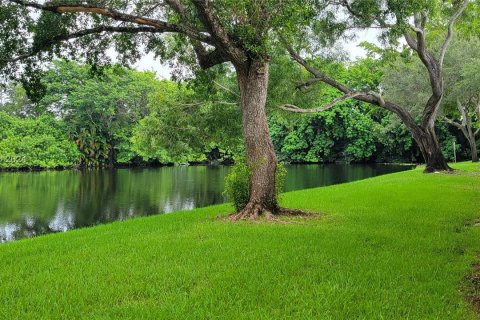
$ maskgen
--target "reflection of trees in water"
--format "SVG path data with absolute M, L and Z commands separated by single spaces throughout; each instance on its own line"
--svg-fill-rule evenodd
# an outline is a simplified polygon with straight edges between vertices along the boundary
M 136 210 L 148 214 L 170 212 L 178 210 L 195 208 L 223 202 L 223 180 L 229 168 L 187 167 L 172 167 L 152 170 L 150 169 L 135 171 L 130 170 L 118 172 L 122 175 L 122 183 L 118 184 L 122 188 L 128 185 L 128 190 L 120 190 L 119 197 L 122 197 L 123 194 L 134 195 L 132 204 Z M 151 204 L 150 208 L 145 208 L 141 207 L 146 203 Z
M 48 221 L 45 221 L 40 218 L 34 217 L 22 217 L 13 222 L 6 225 L 0 227 L 0 242 L 10 241 L 15 239 L 28 238 L 44 234 L 56 232 L 58 231 L 51 228 Z
M 318 165 L 291 165 L 287 167 L 287 174 L 285 184 L 285 191 L 291 191 L 301 189 L 324 186 L 354 181 L 384 174 L 397 172 L 410 169 L 412 168 L 412 166 L 390 165 L 372 165 L 338 164 L 322 164 Z
M 80 173 L 76 171 L 72 171 L 52 172 L 47 171 L 43 172 L 0 173 L 0 224 L 7 223 L 26 216 L 30 216 L 39 217 L 46 221 L 52 218 L 55 214 L 59 205 L 71 196 L 78 184 Z
M 224 202 L 223 191 L 223 181 L 230 168 L 222 167 L 200 167 L 168 167 L 153 169 L 133 169 L 24 173 L 0 173 L 0 239 L 19 238 L 89 226 L 128 218 L 195 208 Z M 292 190 L 361 179 L 383 173 L 399 171 L 409 167 L 387 166 L 315 165 L 288 166 L 286 186 L 287 190 Z
M 223 190 L 222 182 L 226 171 L 221 169 L 217 170 L 204 167 L 177 167 L 173 168 L 148 169 L 140 170 L 103 170 L 90 172 L 83 174 L 75 195 L 75 207 L 70 208 L 75 212 L 75 227 L 87 226 L 117 220 L 122 220 L 134 216 L 141 216 L 169 212 L 184 209 L 189 209 L 221 202 L 224 200 L 221 194 Z
M 133 170 L 129 169 L 115 170 L 70 171 L 54 172 L 0 174 L 0 239 L 16 239 L 114 221 L 136 216 L 141 216 L 194 208 L 223 202 L 223 179 L 229 168 L 187 167 L 168 167 L 168 168 Z

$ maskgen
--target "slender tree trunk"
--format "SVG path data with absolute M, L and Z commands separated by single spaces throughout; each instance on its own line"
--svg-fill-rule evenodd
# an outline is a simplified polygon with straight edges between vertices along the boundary
M 475 135 L 472 134 L 468 139 L 469 141 L 471 152 L 472 162 L 479 162 L 479 158 L 478 153 L 476 142 Z
M 479 162 L 479 160 L 476 143 L 476 134 L 472 126 L 472 116 L 469 111 L 469 104 L 463 104 L 457 99 L 457 107 L 460 113 L 461 117 L 461 123 L 457 123 L 450 121 L 454 125 L 461 130 L 465 137 L 468 141 L 470 146 L 472 162 Z M 480 101 L 479 99 L 478 104 L 475 108 L 474 112 L 478 113 L 479 120 L 480 118 Z
M 477 152 L 476 139 L 476 135 L 472 127 L 472 122 L 470 118 L 467 110 L 465 110 L 465 112 L 463 116 L 465 120 L 464 123 L 465 125 L 461 130 L 464 134 L 468 141 L 470 146 L 472 162 L 479 162 L 478 151 Z
M 251 171 L 250 183 L 249 185 L 250 197 L 249 202 L 245 208 L 239 213 L 243 216 L 239 218 L 251 217 L 255 218 L 262 213 L 269 215 L 277 213 L 279 209 L 278 203 L 276 198 L 275 181 L 275 175 L 277 163 L 269 131 L 265 109 L 267 94 L 269 71 L 269 62 L 256 60 L 237 68 L 237 75 L 241 96 L 241 102 L 243 122 L 243 133 L 246 150 L 247 163 Z

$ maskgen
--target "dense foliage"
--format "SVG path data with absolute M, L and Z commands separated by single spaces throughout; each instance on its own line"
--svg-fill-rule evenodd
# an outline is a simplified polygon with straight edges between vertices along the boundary
M 161 87 L 162 82 L 156 81 L 154 73 L 144 72 L 138 72 L 118 67 L 106 68 L 101 75 L 92 74 L 89 67 L 76 64 L 72 62 L 56 61 L 53 68 L 48 71 L 42 81 L 46 90 L 46 94 L 38 104 L 42 110 L 64 120 L 67 125 L 67 132 L 70 137 L 77 145 L 81 153 L 81 165 L 88 167 L 99 167 L 117 164 L 129 163 L 135 156 L 129 141 L 134 125 L 147 114 L 147 107 L 150 95 L 156 92 L 162 92 Z
M 74 143 L 70 141 L 65 133 L 65 127 L 59 122 L 49 116 L 43 116 L 38 118 L 20 119 L 0 112 L 0 168 L 45 168 L 72 167 L 79 161 L 79 153 Z
M 232 74 L 222 73 L 209 82 L 205 80 L 213 75 L 207 73 L 198 76 L 207 78 L 182 84 L 156 79 L 153 73 L 139 72 L 118 67 L 106 68 L 100 76 L 92 73 L 89 67 L 58 60 L 43 78 L 46 94 L 37 104 L 30 101 L 21 87 L 12 84 L 2 90 L 1 110 L 10 115 L 3 123 L 3 130 L 15 131 L 13 123 L 27 123 L 38 121 L 43 124 L 49 123 L 57 136 L 61 136 L 60 141 L 44 140 L 45 150 L 56 149 L 55 145 L 77 145 L 68 161 L 52 161 L 47 153 L 30 153 L 30 162 L 3 162 L 2 167 L 48 168 L 79 165 L 92 167 L 105 166 L 206 162 L 231 162 L 234 156 L 243 154 L 240 123 L 240 110 L 237 102 L 238 90 Z M 394 117 L 381 109 L 353 101 L 346 101 L 336 107 L 319 114 L 295 115 L 278 112 L 277 106 L 283 101 L 308 104 L 314 107 L 335 96 L 335 91 L 321 86 L 298 92 L 285 75 L 296 77 L 300 71 L 294 68 L 286 60 L 272 66 L 272 77 L 270 94 L 269 121 L 270 131 L 277 155 L 282 162 L 421 162 L 421 155 L 405 127 Z M 346 81 L 376 87 L 383 79 L 385 87 L 389 89 L 390 73 L 402 72 L 397 61 L 379 69 L 370 56 L 353 64 L 326 59 L 321 65 L 332 72 L 345 77 Z M 458 159 L 468 158 L 468 144 L 457 129 L 445 123 L 438 123 L 437 128 L 445 156 L 453 161 L 453 141 L 458 145 L 456 151 Z M 22 136 L 22 143 L 37 139 L 37 134 L 28 138 Z M 2 145 L 13 144 L 12 136 L 8 140 L 2 139 Z M 2 154 L 8 157 L 13 156 L 16 148 Z M 25 150 L 17 155 L 23 157 Z
M 292 123 L 271 120 L 271 134 L 280 159 L 289 162 L 331 162 L 336 161 L 355 162 L 369 160 L 375 151 L 375 134 L 379 127 L 369 116 L 362 113 L 354 106 L 347 106 L 315 115 L 308 115 L 300 118 Z
M 132 142 L 134 151 L 138 153 L 144 161 L 157 161 L 163 163 L 174 162 L 227 161 L 231 159 L 233 154 L 238 153 L 242 146 L 240 118 L 240 110 L 237 103 L 221 100 L 220 93 L 209 93 L 207 98 L 200 89 L 194 90 L 187 85 L 179 85 L 173 82 L 162 82 L 162 89 L 152 95 L 148 105 L 148 114 L 136 124 L 133 131 Z

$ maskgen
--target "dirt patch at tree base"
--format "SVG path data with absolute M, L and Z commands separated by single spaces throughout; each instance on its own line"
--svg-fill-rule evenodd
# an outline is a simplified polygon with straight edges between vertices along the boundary
M 239 212 L 233 213 L 223 219 L 233 222 L 242 221 L 265 222 L 269 222 L 285 224 L 296 223 L 301 223 L 301 219 L 313 218 L 317 218 L 321 216 L 321 214 L 297 209 L 280 208 L 273 213 L 272 211 L 263 208 L 257 205 L 251 205 Z

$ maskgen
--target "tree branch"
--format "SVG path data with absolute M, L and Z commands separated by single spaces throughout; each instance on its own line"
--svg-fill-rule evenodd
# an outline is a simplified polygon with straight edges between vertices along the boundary
M 479 95 L 476 106 L 476 110 L 478 121 L 480 121 L 480 95 Z
M 91 13 L 105 16 L 117 21 L 128 22 L 140 25 L 152 27 L 165 32 L 182 33 L 193 39 L 210 44 L 213 43 L 210 35 L 203 33 L 191 28 L 170 23 L 155 19 L 128 14 L 109 8 L 85 4 L 41 4 L 34 2 L 23 0 L 7 0 L 9 2 L 28 7 L 59 14 L 70 13 Z
M 462 126 L 466 127 L 471 125 L 471 122 L 469 118 L 469 114 L 467 105 L 463 106 L 459 99 L 457 99 L 457 108 L 459 111 L 461 116 Z
M 320 72 L 308 64 L 305 59 L 302 58 L 285 39 L 280 35 L 279 37 L 285 48 L 288 52 L 293 60 L 294 60 L 304 67 L 309 73 L 313 75 L 315 79 L 312 79 L 296 87 L 303 86 L 308 86 L 315 82 L 319 81 L 328 84 L 342 92 L 346 94 L 353 93 L 353 90 L 331 78 Z
M 235 43 L 219 20 L 212 11 L 209 0 L 191 0 L 195 7 L 196 7 L 199 18 L 202 23 L 211 35 L 217 48 L 228 57 L 228 60 L 237 65 L 242 63 L 248 59 L 243 49 L 239 48 L 236 43 Z
M 422 116 L 422 124 L 424 127 L 429 126 L 436 116 L 443 96 L 444 88 L 444 84 L 442 70 L 444 57 L 453 33 L 453 25 L 465 8 L 466 4 L 464 2 L 462 6 L 452 17 L 449 24 L 449 34 L 443 48 L 441 49 L 440 56 L 440 60 L 437 60 L 427 49 L 425 33 L 425 28 L 427 20 L 427 16 L 425 12 L 418 12 L 414 13 L 414 26 L 410 26 L 412 30 L 416 32 L 416 41 L 413 38 L 407 30 L 404 31 L 404 36 L 406 41 L 410 48 L 416 51 L 422 63 L 426 67 L 429 77 L 430 85 L 432 93 L 425 106 Z
M 345 94 L 345 97 L 349 97 L 359 101 L 364 102 L 381 107 L 394 113 L 409 127 L 416 126 L 415 119 L 401 106 L 395 103 L 383 99 L 380 94 L 371 92 L 356 92 L 345 85 L 318 71 L 309 65 L 306 60 L 301 57 L 286 40 L 281 34 L 279 37 L 284 46 L 289 53 L 293 60 L 297 61 L 301 65 L 310 73 L 315 77 L 302 85 L 310 85 L 316 82 L 322 82 L 327 84 Z M 290 106 L 285 105 L 285 110 L 297 112 L 298 107 L 290 105 Z M 287 109 L 296 109 L 294 110 L 289 110 Z
M 417 52 L 419 50 L 418 47 L 416 40 L 413 39 L 413 38 L 407 30 L 405 30 L 403 34 L 408 46 L 413 50 Z
M 357 93 L 351 93 L 335 99 L 330 103 L 327 105 L 321 107 L 310 109 L 306 109 L 300 108 L 294 105 L 288 104 L 287 104 L 280 106 L 280 108 L 286 111 L 288 111 L 298 113 L 316 113 L 325 111 L 332 108 L 332 107 L 341 102 L 359 96 L 363 95 L 363 93 L 355 92 Z
M 228 57 L 219 50 L 218 48 L 214 50 L 209 52 L 200 41 L 194 39 L 190 39 L 199 63 L 200 67 L 203 69 L 207 69 L 214 66 L 228 61 Z M 192 24 L 189 20 L 184 4 L 179 0 L 165 0 L 169 7 L 177 13 L 180 17 L 189 27 L 193 28 Z
M 411 37 L 407 30 L 404 32 L 404 36 L 407 43 L 411 48 L 417 52 L 424 64 L 428 64 L 427 68 L 431 66 L 433 58 L 427 51 L 426 41 L 425 36 L 425 31 L 424 27 L 426 22 L 426 15 L 416 12 L 414 15 L 414 26 L 409 26 L 415 32 L 416 36 L 416 41 Z
M 199 48 L 194 46 L 194 47 L 198 60 L 199 64 L 202 69 L 207 69 L 219 64 L 229 61 L 229 58 L 218 49 L 216 49 L 210 52 L 208 52 Z
M 237 97 L 240 97 L 240 95 L 236 92 L 224 86 L 218 82 L 217 81 L 213 81 L 214 85 L 215 84 L 219 87 L 229 92 Z
M 447 49 L 453 37 L 453 27 L 455 23 L 466 8 L 467 4 L 468 4 L 468 0 L 464 0 L 461 6 L 460 7 L 451 18 L 448 25 L 448 33 L 444 43 L 443 44 L 442 48 L 441 48 L 439 61 L 440 67 L 442 67 Z
M 458 129 L 462 129 L 462 125 L 445 116 L 444 118 L 443 116 L 444 121 L 458 128 Z
M 477 121 L 480 122 L 480 95 L 479 95 L 476 106 L 475 111 L 475 112 L 477 116 Z M 477 136 L 480 132 L 480 128 L 479 128 L 475 131 L 474 135 Z
M 361 19 L 365 18 L 364 17 L 361 13 L 355 11 L 352 6 L 348 3 L 348 0 L 340 0 L 339 2 L 331 1 L 331 4 L 338 5 L 345 7 L 350 14 L 355 17 Z M 380 16 L 369 16 L 368 18 L 372 19 L 372 20 L 377 22 L 379 26 L 378 27 L 383 29 L 392 27 L 395 26 L 389 23 L 387 23 L 383 18 L 382 20 Z
M 42 42 L 40 46 L 32 47 L 28 52 L 24 54 L 8 60 L 2 60 L 9 62 L 16 62 L 36 55 L 40 53 L 49 49 L 53 44 L 74 39 L 93 34 L 96 34 L 104 32 L 135 33 L 149 32 L 150 33 L 163 33 L 164 31 L 155 28 L 147 27 L 123 27 L 103 26 L 94 28 L 82 30 L 74 33 L 55 36 L 47 40 Z

